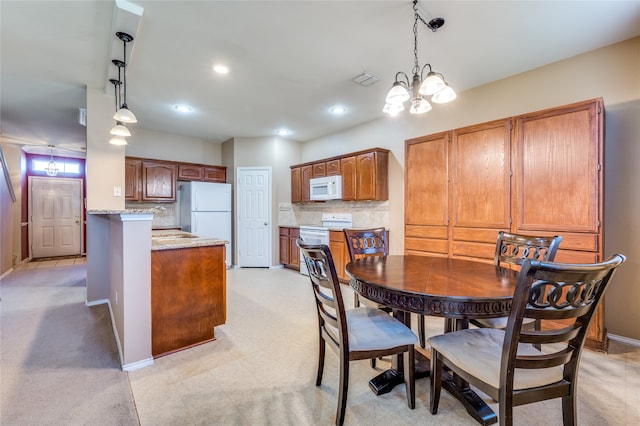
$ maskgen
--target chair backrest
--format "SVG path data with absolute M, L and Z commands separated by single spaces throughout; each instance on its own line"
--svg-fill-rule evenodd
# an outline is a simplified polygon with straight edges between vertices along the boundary
M 308 269 L 310 279 L 315 297 L 320 330 L 321 334 L 325 341 L 332 343 L 331 347 L 335 350 L 343 349 L 347 354 L 349 350 L 347 326 L 344 303 L 331 252 L 327 245 L 306 245 L 299 236 L 296 242 L 301 251 Z
M 557 250 L 559 245 L 562 240 L 561 236 L 546 237 L 515 234 L 500 231 L 498 234 L 494 259 L 494 264 L 498 266 L 511 265 L 521 265 L 525 259 L 544 261 L 554 261 Z
M 343 230 L 347 244 L 351 261 L 352 261 L 360 257 L 374 255 L 388 255 L 388 251 L 387 234 L 385 228 L 376 228 L 372 229 L 345 229 Z
M 576 375 L 581 353 L 592 317 L 617 267 L 625 261 L 625 256 L 618 254 L 601 263 L 589 264 L 568 264 L 525 260 L 520 271 L 505 334 L 502 357 L 501 372 L 501 386 L 506 386 L 507 394 L 512 390 L 514 368 L 545 368 L 564 365 L 564 380 L 574 380 Z M 552 346 L 543 346 L 544 353 L 522 357 L 516 355 L 519 343 L 526 343 L 542 345 L 559 344 Z M 538 319 L 542 322 L 542 331 L 521 328 L 523 317 Z M 556 321 L 565 319 L 566 326 L 562 328 L 545 327 L 545 321 Z

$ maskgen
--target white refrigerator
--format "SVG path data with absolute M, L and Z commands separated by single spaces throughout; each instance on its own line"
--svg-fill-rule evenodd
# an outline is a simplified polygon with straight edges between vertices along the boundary
M 226 246 L 226 260 L 227 268 L 231 268 L 232 216 L 232 201 L 231 184 L 199 182 L 182 182 L 180 186 L 180 224 L 182 230 L 203 237 L 221 238 L 230 242 Z

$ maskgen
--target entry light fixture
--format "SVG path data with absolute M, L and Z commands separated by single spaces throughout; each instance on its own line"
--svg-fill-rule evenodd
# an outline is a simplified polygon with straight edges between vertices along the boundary
M 122 68 L 122 81 L 121 86 L 123 90 L 122 103 L 117 110 L 113 117 L 117 121 L 124 123 L 137 123 L 137 119 L 131 110 L 128 108 L 127 101 L 126 61 L 126 47 L 127 43 L 133 41 L 133 37 L 127 33 L 121 32 L 116 32 L 116 36 L 123 42 L 123 52 L 124 56 L 122 61 L 118 61 L 118 65 L 114 59 L 113 63 L 118 67 L 119 73 Z
M 54 145 L 49 145 L 50 151 L 50 160 L 45 170 L 47 175 L 52 177 L 57 175 L 59 170 L 53 158 L 53 151 Z
M 414 20 L 413 30 L 414 38 L 414 66 L 412 70 L 412 76 L 410 80 L 407 74 L 401 71 L 396 74 L 395 80 L 385 100 L 383 111 L 393 116 L 404 110 L 404 102 L 410 100 L 411 104 L 409 112 L 413 114 L 421 114 L 429 111 L 433 108 L 425 97 L 430 96 L 433 103 L 446 103 L 456 98 L 456 93 L 448 84 L 442 74 L 433 71 L 432 66 L 428 63 L 421 68 L 418 61 L 418 20 L 434 32 L 444 25 L 444 18 L 435 18 L 427 22 L 419 15 L 417 8 L 418 0 L 413 0 Z M 424 72 L 428 67 L 428 72 L 425 77 Z
M 292 134 L 292 131 L 288 129 L 284 128 L 281 128 L 281 129 L 276 130 L 276 134 L 280 136 L 287 136 Z

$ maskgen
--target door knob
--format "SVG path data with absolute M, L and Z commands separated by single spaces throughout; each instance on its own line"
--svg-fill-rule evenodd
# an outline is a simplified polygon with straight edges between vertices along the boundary
M 267 226 L 268 225 L 267 222 L 264 222 L 264 225 Z

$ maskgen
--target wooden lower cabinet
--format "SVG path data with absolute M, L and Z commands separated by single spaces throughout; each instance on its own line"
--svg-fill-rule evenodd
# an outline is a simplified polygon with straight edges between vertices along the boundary
M 209 341 L 214 340 L 214 327 L 226 323 L 226 282 L 225 245 L 167 250 L 152 250 L 151 255 L 151 288 L 152 356 L 157 357 Z
M 345 271 L 346 264 L 349 263 L 350 259 L 343 231 L 330 231 L 330 239 L 329 246 L 333 259 L 337 275 L 341 282 L 348 282 L 349 278 Z
M 296 244 L 296 240 L 299 235 L 299 228 L 283 227 L 279 227 L 279 261 L 286 268 L 297 270 L 300 268 L 300 264 L 299 249 Z

